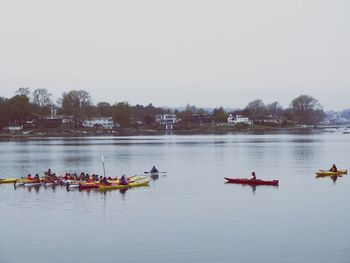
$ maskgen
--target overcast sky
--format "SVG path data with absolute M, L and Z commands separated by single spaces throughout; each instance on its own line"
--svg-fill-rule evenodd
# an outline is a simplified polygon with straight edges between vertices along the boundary
M 188 103 L 203 107 L 243 107 L 250 101 L 260 98 L 269 103 L 276 100 L 286 107 L 292 99 L 301 94 L 307 94 L 316 97 L 326 109 L 342 110 L 350 106 L 350 0 L 289 0 L 244 0 L 238 1 L 178 0 L 174 1 L 134 0 L 119 1 L 115 0 L 61 0 L 57 1 L 43 0 L 0 0 L 0 96 L 11 97 L 19 87 L 46 88 L 57 98 L 65 91 L 82 88 L 90 93 L 94 102 L 105 101 L 112 103 L 119 101 L 127 101 L 132 104 L 147 104 L 151 102 L 157 106 L 180 106 Z

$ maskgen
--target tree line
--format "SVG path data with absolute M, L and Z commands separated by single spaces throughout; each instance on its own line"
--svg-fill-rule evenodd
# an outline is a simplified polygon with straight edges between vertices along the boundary
M 131 105 L 127 102 L 117 102 L 113 104 L 106 102 L 93 103 L 89 92 L 82 90 L 73 90 L 63 93 L 55 104 L 52 99 L 52 94 L 46 89 L 36 89 L 32 91 L 28 88 L 19 88 L 11 98 L 0 97 L 0 127 L 3 127 L 11 123 L 22 124 L 31 119 L 40 117 L 50 115 L 53 107 L 59 115 L 71 115 L 77 120 L 94 117 L 113 117 L 113 120 L 123 127 L 152 126 L 156 125 L 154 116 L 158 114 L 176 114 L 183 123 L 190 122 L 193 115 L 206 115 L 210 114 L 212 122 L 217 123 L 226 123 L 230 112 L 221 107 L 208 110 L 191 105 L 187 105 L 184 109 L 171 109 L 156 107 L 151 104 L 146 106 L 140 105 Z M 242 115 L 252 119 L 261 118 L 269 116 L 275 118 L 283 119 L 295 124 L 317 124 L 323 120 L 325 116 L 322 105 L 314 98 L 308 95 L 301 95 L 291 101 L 289 107 L 284 109 L 277 101 L 266 104 L 260 99 L 249 102 L 247 106 L 242 109 L 236 109 L 232 113 Z

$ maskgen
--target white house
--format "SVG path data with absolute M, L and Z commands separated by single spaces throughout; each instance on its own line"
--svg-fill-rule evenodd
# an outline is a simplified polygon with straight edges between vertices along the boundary
M 228 117 L 228 123 L 231 124 L 245 124 L 249 125 L 253 123 L 248 119 L 250 118 L 246 117 L 245 117 L 241 115 L 235 115 L 231 113 L 230 113 Z
M 177 117 L 175 114 L 164 114 L 162 115 L 156 115 L 155 117 L 155 121 L 160 124 L 174 124 L 178 122 Z
M 164 114 L 160 115 L 155 115 L 155 120 L 158 124 L 163 125 L 165 125 L 165 129 L 168 129 L 172 130 L 173 128 L 173 124 L 177 123 L 180 120 L 178 120 L 176 115 L 174 114 Z
M 82 124 L 84 128 L 85 127 L 89 127 L 91 128 L 97 126 L 101 126 L 108 129 L 112 129 L 114 127 L 113 118 L 111 117 L 101 117 L 99 118 L 92 118 L 83 120 Z
M 11 124 L 13 125 L 9 125 L 8 127 L 3 128 L 3 129 L 8 131 L 8 132 L 13 134 L 16 133 L 21 133 L 21 132 L 23 129 L 23 125 L 15 124 Z

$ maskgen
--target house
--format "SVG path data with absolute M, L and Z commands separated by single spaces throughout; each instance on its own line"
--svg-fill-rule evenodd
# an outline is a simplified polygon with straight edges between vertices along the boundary
M 174 124 L 178 122 L 177 117 L 175 114 L 162 114 L 160 115 L 156 115 L 155 117 L 155 121 L 159 124 Z
M 23 129 L 23 125 L 17 124 L 11 124 L 7 127 L 6 127 L 2 129 L 9 132 L 7 133 L 13 134 L 17 134 L 21 133 Z
M 234 124 L 234 125 L 238 124 L 242 124 L 251 125 L 252 123 L 252 122 L 249 118 L 242 115 L 236 115 L 232 113 L 230 113 L 228 117 L 228 123 L 230 124 Z
M 74 118 L 74 116 L 70 115 L 49 115 L 47 116 L 40 116 L 38 120 L 37 120 L 39 129 L 40 128 L 55 128 L 53 129 L 62 128 L 71 129 L 75 127 L 76 125 Z
M 177 123 L 180 120 L 178 120 L 176 115 L 174 114 L 158 114 L 160 115 L 155 115 L 155 121 L 160 125 L 165 125 L 165 129 L 173 129 L 173 124 Z
M 257 117 L 252 119 L 253 124 L 260 125 L 279 125 L 282 121 L 282 119 L 277 117 L 271 116 L 266 116 L 262 117 Z
M 84 119 L 82 123 L 83 127 L 91 128 L 95 127 L 100 126 L 107 129 L 112 129 L 114 126 L 113 118 L 111 117 L 101 117 L 97 118 Z

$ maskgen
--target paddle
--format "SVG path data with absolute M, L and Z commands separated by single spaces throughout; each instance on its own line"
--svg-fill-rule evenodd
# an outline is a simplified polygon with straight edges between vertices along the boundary
M 145 174 L 154 173 L 160 173 L 158 174 L 163 173 L 163 174 L 166 173 L 168 172 L 144 172 Z
M 104 161 L 104 157 L 102 154 L 101 157 L 102 163 L 103 165 L 104 177 L 106 177 L 106 174 Z

